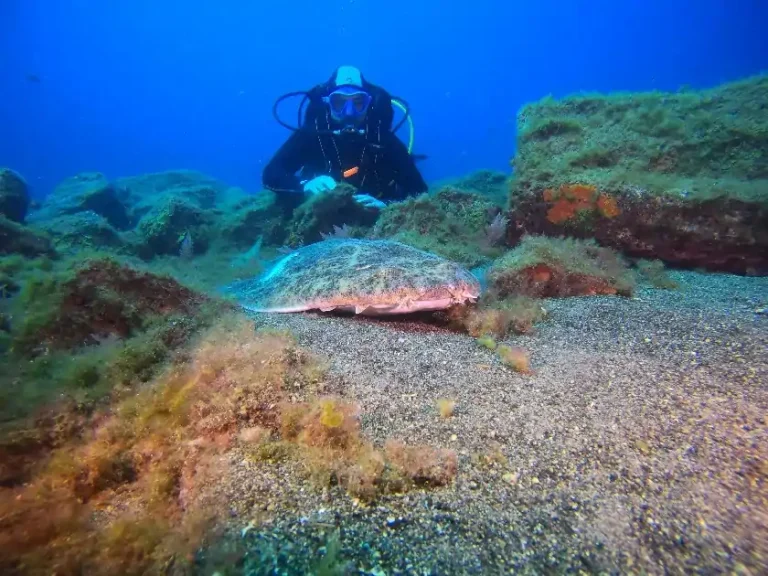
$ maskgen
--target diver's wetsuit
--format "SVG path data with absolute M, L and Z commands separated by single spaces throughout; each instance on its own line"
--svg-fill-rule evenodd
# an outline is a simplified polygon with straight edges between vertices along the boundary
M 309 102 L 302 127 L 291 135 L 265 167 L 262 177 L 265 188 L 276 191 L 278 203 L 290 211 L 307 199 L 301 181 L 327 174 L 338 182 L 346 182 L 356 187 L 361 193 L 368 194 L 382 200 L 397 200 L 426 191 L 427 186 L 406 146 L 391 130 L 394 113 L 390 95 L 383 89 L 365 81 L 364 88 L 373 98 L 364 122 L 360 127 L 366 134 L 346 133 L 338 135 L 330 132 L 342 128 L 332 118 L 322 98 L 334 89 L 329 83 L 319 85 L 308 93 Z M 343 172 L 358 167 L 358 172 L 344 179 Z

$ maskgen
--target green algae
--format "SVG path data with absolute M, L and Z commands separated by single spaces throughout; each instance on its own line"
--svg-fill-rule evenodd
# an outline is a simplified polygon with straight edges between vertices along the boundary
M 501 208 L 506 206 L 509 184 L 509 175 L 499 171 L 482 169 L 471 173 L 469 175 L 448 181 L 445 185 L 451 187 L 479 194 L 484 199 Z M 446 186 L 434 186 L 433 188 L 438 190 Z
M 476 341 L 479 345 L 487 349 L 492 351 L 496 349 L 497 345 L 496 340 L 491 336 L 486 334 L 477 338 Z
M 42 255 L 52 256 L 54 253 L 50 237 L 45 233 L 13 221 L 0 214 L 0 255 L 10 255 L 17 254 L 32 258 Z
M 71 350 L 49 352 L 22 362 L 16 354 L 0 356 L 2 371 L 0 395 L 0 422 L 25 417 L 44 405 L 67 398 L 84 407 L 102 399 L 120 387 L 148 381 L 180 347 L 202 328 L 210 325 L 218 312 L 212 311 L 193 316 L 164 316 L 152 320 L 144 332 L 122 340 L 108 340 L 98 345 Z
M 670 195 L 690 199 L 733 198 L 749 202 L 768 203 L 768 115 L 764 112 L 768 101 L 768 76 L 758 76 L 700 92 L 581 94 L 557 100 L 550 97 L 523 107 L 518 114 L 518 151 L 514 160 L 515 172 L 511 200 L 514 204 L 517 194 L 573 182 L 593 185 L 603 190 L 620 190 Z
M 647 281 L 652 287 L 663 289 L 675 289 L 679 288 L 679 284 L 669 275 L 668 271 L 661 260 L 640 260 L 635 263 L 635 266 L 643 280 Z
M 445 187 L 437 191 L 428 193 L 393 204 L 384 209 L 371 233 L 372 237 L 394 240 L 441 256 L 470 268 L 485 264 L 502 253 L 502 249 L 488 242 L 487 230 L 498 211 L 498 207 L 478 193 L 449 187 Z
M 506 284 L 517 282 L 516 274 L 529 270 L 534 270 L 544 265 L 548 271 L 557 271 L 564 277 L 572 275 L 602 281 L 615 288 L 618 293 L 629 294 L 634 290 L 636 279 L 627 261 L 612 249 L 600 246 L 593 240 L 582 240 L 564 237 L 526 236 L 521 241 L 518 246 L 494 262 L 488 272 L 489 281 L 491 292 L 504 296 L 510 292 L 510 287 Z M 583 288 L 589 288 L 586 283 Z
M 163 363 L 197 331 L 211 322 L 222 304 L 212 301 L 205 303 L 199 296 L 170 280 L 140 272 L 104 256 L 96 258 L 53 263 L 45 258 L 27 262 L 7 257 L 0 264 L 5 274 L 12 273 L 14 282 L 19 286 L 18 294 L 2 301 L 2 312 L 9 318 L 0 334 L 0 420 L 5 421 L 26 416 L 45 404 L 68 397 L 84 405 L 105 397 L 116 387 L 148 380 Z
M 341 184 L 331 191 L 321 194 L 317 194 L 306 200 L 294 210 L 290 220 L 287 225 L 286 245 L 294 247 L 304 246 L 322 240 L 324 234 L 332 234 L 334 230 L 334 225 L 340 227 L 345 225 L 350 229 L 352 237 L 359 237 L 376 221 L 377 215 L 376 211 L 368 209 L 359 204 L 353 197 L 358 191 L 353 187 L 345 184 Z
M 228 249 L 237 248 L 241 250 L 251 248 L 260 238 L 263 243 L 270 245 L 282 245 L 286 236 L 286 223 L 283 219 L 283 212 L 276 200 L 276 193 L 266 190 L 254 195 L 230 194 L 222 206 L 221 213 L 216 227 L 220 237 L 212 243 L 211 249 L 217 251 L 221 248 Z

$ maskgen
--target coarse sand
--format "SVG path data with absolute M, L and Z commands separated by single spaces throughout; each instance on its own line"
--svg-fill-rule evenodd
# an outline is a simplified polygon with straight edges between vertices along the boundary
M 360 503 L 339 488 L 321 490 L 308 485 L 293 462 L 255 463 L 235 451 L 227 483 L 219 488 L 231 506 L 232 542 L 247 551 L 242 568 L 247 574 L 339 573 L 362 574 L 641 573 L 768 573 L 768 306 L 768 279 L 682 272 L 673 274 L 679 290 L 640 289 L 633 298 L 591 297 L 544 301 L 547 317 L 534 332 L 505 340 L 530 352 L 531 374 L 516 373 L 469 336 L 411 320 L 376 320 L 315 314 L 254 315 L 257 325 L 291 330 L 300 346 L 329 359 L 329 388 L 360 405 L 363 435 L 379 446 L 389 439 L 454 449 L 459 455 L 458 475 L 449 486 L 384 496 L 371 504 Z M 442 398 L 456 400 L 453 416 L 441 418 L 435 402 Z M 320 565 L 324 553 L 330 567 Z

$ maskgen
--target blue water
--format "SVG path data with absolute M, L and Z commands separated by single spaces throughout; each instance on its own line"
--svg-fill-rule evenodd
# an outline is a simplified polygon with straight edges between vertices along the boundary
M 429 182 L 482 168 L 509 170 L 508 160 L 514 152 L 515 112 L 523 103 L 551 94 L 558 96 L 582 90 L 675 90 L 682 86 L 707 87 L 768 69 L 767 2 L 760 0 L 539 1 L 535 2 L 476 0 L 471 2 L 336 0 L 294 2 L 141 0 L 2 0 L 0 47 L 0 163 L 23 173 L 37 198 L 46 194 L 62 179 L 81 171 L 101 171 L 110 178 L 176 168 L 192 168 L 255 192 L 261 185 L 261 169 L 289 133 L 271 119 L 273 100 L 286 91 L 306 89 L 328 78 L 336 65 L 349 64 L 360 67 L 367 78 L 411 102 L 416 125 L 416 151 L 431 156 L 420 168 Z

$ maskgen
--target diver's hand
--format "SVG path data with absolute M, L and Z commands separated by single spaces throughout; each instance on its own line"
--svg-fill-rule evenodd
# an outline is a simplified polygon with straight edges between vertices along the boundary
M 325 175 L 318 176 L 306 182 L 303 188 L 304 192 L 311 194 L 316 194 L 332 190 L 338 185 L 332 177 Z
M 376 210 L 380 210 L 386 207 L 385 203 L 367 194 L 357 194 L 353 196 L 354 200 L 364 207 Z

